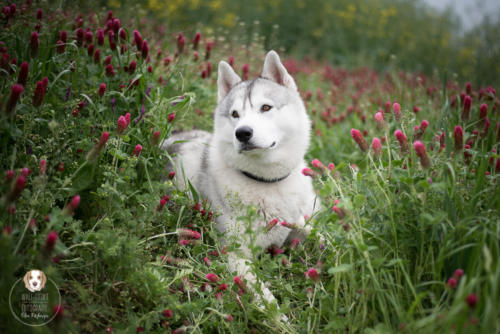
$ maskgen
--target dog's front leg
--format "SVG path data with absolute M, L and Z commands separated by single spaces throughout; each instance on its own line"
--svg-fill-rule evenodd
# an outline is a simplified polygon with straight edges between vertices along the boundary
M 228 261 L 229 267 L 232 272 L 236 272 L 238 276 L 239 276 L 247 282 L 249 287 L 254 294 L 256 298 L 259 303 L 264 299 L 268 303 L 272 303 L 276 301 L 276 299 L 272 293 L 256 276 L 252 271 L 252 269 L 247 263 L 248 260 L 243 257 L 239 256 L 232 251 L 228 256 Z M 243 252 L 247 257 L 250 253 L 250 250 L 244 248 Z M 262 295 L 254 288 L 260 284 L 260 288 Z
M 299 239 L 301 243 L 302 242 L 304 241 L 311 232 L 312 227 L 311 226 L 310 222 L 308 225 L 305 220 L 304 216 L 300 216 L 296 224 L 298 228 L 290 232 L 285 242 L 285 243 L 289 244 L 292 240 L 297 239 Z M 322 234 L 318 233 L 320 243 L 325 243 L 325 239 Z

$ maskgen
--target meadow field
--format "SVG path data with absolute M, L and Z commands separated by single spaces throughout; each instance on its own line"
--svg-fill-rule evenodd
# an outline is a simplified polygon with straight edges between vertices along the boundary
M 486 333 L 500 332 L 500 186 L 500 103 L 494 74 L 490 84 L 469 71 L 482 69 L 479 58 L 461 72 L 439 71 L 424 65 L 410 72 L 410 56 L 393 57 L 385 55 L 369 66 L 342 62 L 348 51 L 337 62 L 320 54 L 305 56 L 287 52 L 286 43 L 256 31 L 248 34 L 243 25 L 218 29 L 199 24 L 181 32 L 152 19 L 138 19 L 134 13 L 147 13 L 146 9 L 128 12 L 110 2 L 108 7 L 93 11 L 28 1 L 16 3 L 3 1 L 0 19 L 0 320 L 0 333 Z M 281 249 L 253 249 L 252 266 L 279 301 L 279 311 L 275 305 L 257 308 L 252 294 L 227 266 L 227 253 L 239 246 L 236 240 L 223 248 L 213 222 L 218 214 L 194 189 L 180 191 L 173 182 L 180 176 L 165 168 L 170 156 L 158 146 L 175 131 L 195 129 L 211 130 L 217 97 L 217 63 L 225 59 L 242 78 L 257 78 L 270 46 L 280 52 L 285 67 L 295 79 L 312 120 L 311 143 L 303 173 L 310 176 L 323 206 L 319 213 L 309 219 L 314 231 L 303 243 L 295 241 Z M 10 298 L 12 288 L 29 269 L 41 269 L 57 286 L 63 303 L 49 299 L 52 321 L 43 326 L 26 326 L 13 316 Z M 242 208 L 241 219 L 251 221 L 257 214 L 257 208 Z M 278 313 L 285 313 L 289 321 L 280 321 Z M 498 70 L 493 63 L 490 74 Z

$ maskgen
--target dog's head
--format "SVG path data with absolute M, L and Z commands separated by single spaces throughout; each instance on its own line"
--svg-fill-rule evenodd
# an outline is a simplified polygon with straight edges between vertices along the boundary
M 226 62 L 220 61 L 218 69 L 218 104 L 215 115 L 215 127 L 214 136 L 224 160 L 234 168 L 244 171 L 265 179 L 274 179 L 286 175 L 302 161 L 309 145 L 310 127 L 310 122 L 294 81 L 281 62 L 278 54 L 274 51 L 270 51 L 266 56 L 261 76 L 255 80 L 243 81 Z
M 44 273 L 42 271 L 38 270 L 29 270 L 25 275 L 23 280 L 27 289 L 32 292 L 39 291 L 43 289 L 45 285 L 46 281 L 46 277 Z

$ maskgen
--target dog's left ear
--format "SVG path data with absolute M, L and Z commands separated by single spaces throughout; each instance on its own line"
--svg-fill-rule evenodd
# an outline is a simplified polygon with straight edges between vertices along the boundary
M 261 77 L 272 80 L 279 84 L 297 91 L 297 87 L 291 75 L 287 71 L 281 62 L 278 54 L 274 50 L 270 50 L 266 56 L 262 72 Z
M 41 287 L 39 288 L 43 288 L 45 286 L 47 279 L 45 274 L 43 273 L 45 272 L 40 271 L 42 278 Z

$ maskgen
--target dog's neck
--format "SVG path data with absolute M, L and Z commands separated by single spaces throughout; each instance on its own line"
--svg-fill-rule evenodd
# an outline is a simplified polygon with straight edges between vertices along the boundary
M 290 173 L 280 177 L 270 179 L 257 176 L 245 171 L 241 170 L 240 171 L 241 173 L 251 179 L 258 182 L 269 183 L 274 183 L 279 182 L 287 178 L 290 174 Z

